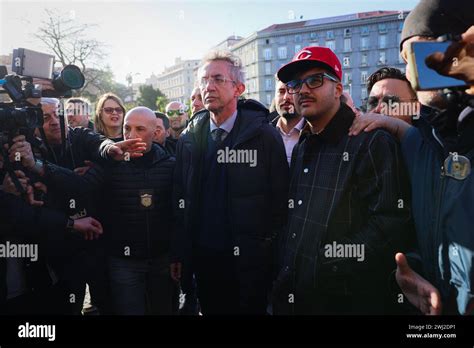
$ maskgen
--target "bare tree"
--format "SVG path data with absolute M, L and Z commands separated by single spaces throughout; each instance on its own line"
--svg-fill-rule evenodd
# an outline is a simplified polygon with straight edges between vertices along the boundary
M 95 24 L 78 24 L 74 19 L 69 16 L 62 15 L 55 10 L 45 9 L 47 19 L 43 21 L 40 27 L 34 37 L 42 41 L 56 56 L 63 66 L 70 64 L 74 64 L 81 68 L 85 76 L 86 80 L 83 90 L 87 89 L 89 86 L 96 87 L 96 83 L 99 83 L 103 74 L 103 70 L 100 63 L 106 54 L 103 50 L 104 44 L 96 40 L 87 37 L 87 30 L 98 26 Z

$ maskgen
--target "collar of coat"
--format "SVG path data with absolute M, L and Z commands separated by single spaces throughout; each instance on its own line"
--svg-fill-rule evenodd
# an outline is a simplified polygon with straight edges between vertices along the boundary
M 318 137 L 324 141 L 329 143 L 336 144 L 341 140 L 344 135 L 347 135 L 355 117 L 354 112 L 346 104 L 341 102 L 340 107 L 336 113 L 329 122 L 321 133 L 317 134 L 312 134 L 309 124 L 310 123 L 306 123 L 305 127 L 302 129 L 300 138 L 299 143 L 306 139 L 310 137 Z
M 244 142 L 258 135 L 260 132 L 263 125 L 268 123 L 268 110 L 261 104 L 253 100 L 249 99 L 247 100 L 239 100 L 237 107 L 238 112 L 236 122 L 233 129 L 237 130 L 236 138 L 234 146 Z M 192 136 L 196 142 L 200 142 L 207 137 L 209 131 L 210 115 L 209 111 L 204 109 L 197 113 L 195 115 L 182 135 L 186 137 Z

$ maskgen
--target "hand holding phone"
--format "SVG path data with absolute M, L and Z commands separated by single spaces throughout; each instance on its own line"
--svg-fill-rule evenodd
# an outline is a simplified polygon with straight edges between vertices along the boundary
M 449 66 L 454 64 L 457 66 L 459 63 L 459 57 L 455 56 L 458 55 L 460 42 L 446 41 L 422 41 L 420 42 L 412 42 L 409 48 L 407 59 L 410 71 L 411 71 L 410 81 L 414 90 L 440 90 L 448 88 L 468 87 L 468 83 L 460 79 L 449 76 L 440 75 L 439 70 L 445 73 L 449 70 Z M 442 55 L 442 62 L 438 63 L 432 63 L 439 60 Z M 436 64 L 436 68 L 428 66 L 427 64 Z M 450 61 L 445 57 L 451 57 Z
M 437 52 L 427 57 L 426 62 L 428 66 L 443 75 L 453 77 L 465 81 L 474 89 L 474 26 L 472 26 L 467 32 L 462 35 L 462 40 L 458 42 L 453 42 L 448 48 L 445 53 Z

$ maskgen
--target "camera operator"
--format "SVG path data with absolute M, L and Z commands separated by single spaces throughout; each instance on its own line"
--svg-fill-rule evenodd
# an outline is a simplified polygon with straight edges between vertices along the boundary
M 83 174 L 88 168 L 87 161 L 98 162 L 108 157 L 119 160 L 123 158 L 126 152 L 130 152 L 130 157 L 141 156 L 133 151 L 142 149 L 140 142 L 136 140 L 115 143 L 96 133 L 86 128 L 71 128 L 67 126 L 67 121 L 64 117 L 63 128 L 59 116 L 60 106 L 59 100 L 54 98 L 41 98 L 41 105 L 44 121 L 43 126 L 46 151 L 46 157 L 41 160 L 35 160 L 31 146 L 26 140 L 24 136 L 18 136 L 13 139 L 13 144 L 9 150 L 10 162 L 14 161 L 16 156 L 20 154 L 21 162 L 26 170 L 40 176 L 44 174 L 44 168 L 50 162 Z M 100 258 L 102 248 L 99 242 L 91 244 L 87 244 L 70 234 L 62 243 L 54 248 L 54 263 L 57 268 L 65 290 L 64 313 L 80 314 L 82 307 L 85 289 L 85 282 L 90 283 L 91 292 L 99 306 L 105 307 L 104 303 L 106 296 L 102 282 L 105 276 L 105 270 L 99 267 L 105 263 Z M 94 197 L 79 194 L 71 195 L 66 191 L 55 190 L 53 186 L 47 197 L 46 206 L 56 209 L 65 213 L 73 219 L 85 216 L 95 215 Z
M 412 189 L 413 211 L 418 238 L 421 265 L 413 258 L 407 258 L 402 254 L 396 254 L 397 265 L 396 280 L 408 300 L 426 314 L 474 314 L 473 268 L 474 246 L 472 235 L 472 217 L 474 213 L 474 175 L 471 170 L 474 159 L 474 111 L 465 95 L 458 99 L 449 99 L 443 90 L 417 91 L 417 96 L 421 104 L 421 117 L 410 125 L 395 118 L 385 116 L 377 117 L 367 116 L 356 119 L 350 132 L 357 135 L 361 130 L 369 131 L 375 128 L 382 127 L 398 136 L 411 180 Z M 446 54 L 435 54 L 428 57 L 427 63 L 447 75 L 463 79 L 470 85 L 469 93 L 474 90 L 474 84 L 472 64 L 474 57 L 473 44 L 474 2 L 467 0 L 422 0 L 406 18 L 402 32 L 401 53 L 406 62 L 410 42 L 433 41 L 446 33 L 462 35 L 462 40 L 452 45 Z M 414 73 L 407 68 L 407 77 Z

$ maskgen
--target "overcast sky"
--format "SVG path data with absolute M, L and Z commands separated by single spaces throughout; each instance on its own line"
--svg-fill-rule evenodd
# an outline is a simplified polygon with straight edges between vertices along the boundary
M 108 55 L 104 59 L 104 63 L 110 65 L 117 81 L 124 82 L 127 73 L 135 73 L 134 82 L 142 82 L 153 73 L 161 73 L 166 66 L 173 65 L 176 56 L 185 59 L 199 59 L 213 46 L 233 34 L 245 37 L 272 24 L 297 21 L 302 14 L 304 20 L 376 10 L 410 10 L 419 2 L 415 0 L 399 0 L 395 1 L 379 0 L 307 0 L 303 1 L 259 0 L 248 1 L 242 0 L 189 0 L 185 1 L 143 0 L 109 1 L 105 0 L 47 1 L 0 0 L 0 54 L 9 54 L 15 48 L 24 47 L 48 53 L 44 45 L 32 36 L 45 18 L 44 8 L 56 9 L 65 16 L 69 16 L 79 23 L 98 24 L 89 30 L 89 36 L 105 43 L 105 50 Z M 293 12 L 295 20 L 288 18 Z

